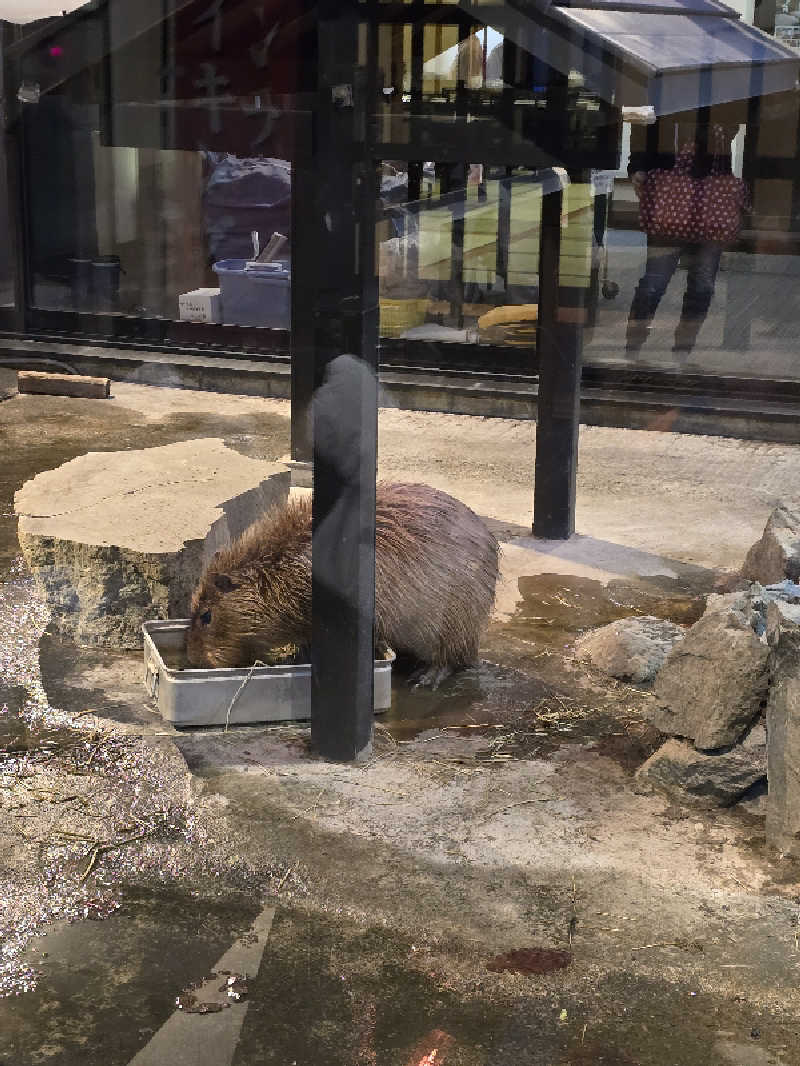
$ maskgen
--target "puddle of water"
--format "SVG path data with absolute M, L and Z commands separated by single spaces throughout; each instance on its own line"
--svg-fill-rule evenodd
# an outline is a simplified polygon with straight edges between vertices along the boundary
M 519 579 L 519 589 L 522 600 L 514 617 L 506 624 L 508 631 L 526 635 L 546 647 L 564 647 L 583 632 L 629 616 L 648 615 L 686 625 L 694 624 L 704 612 L 706 589 L 691 588 L 684 583 L 673 579 L 643 579 L 639 582 L 617 579 L 607 585 L 592 579 L 553 574 L 542 574 Z
M 407 677 L 398 671 L 393 671 L 392 706 L 378 721 L 398 740 L 411 739 L 430 729 L 454 728 L 464 725 L 476 736 L 476 726 L 497 724 L 508 720 L 510 712 L 516 719 L 521 709 L 534 704 L 551 690 L 537 678 L 483 660 L 478 666 L 458 673 L 445 681 L 435 690 L 410 685 Z
M 522 600 L 513 619 L 490 626 L 484 651 L 504 663 L 503 673 L 512 680 L 513 697 L 494 720 L 491 713 L 497 703 L 491 669 L 484 671 L 484 685 L 476 685 L 469 671 L 460 684 L 451 682 L 438 699 L 435 693 L 426 698 L 432 706 L 426 721 L 427 727 L 454 724 L 457 719 L 504 722 L 515 735 L 511 753 L 517 756 L 547 757 L 566 743 L 594 744 L 600 753 L 614 759 L 631 773 L 655 750 L 662 738 L 638 712 L 635 687 L 630 687 L 628 701 L 621 701 L 613 686 L 592 681 L 572 660 L 570 651 L 580 633 L 625 617 L 650 615 L 690 626 L 703 614 L 707 594 L 713 590 L 713 574 L 696 576 L 692 581 L 663 578 L 614 580 L 607 585 L 592 579 L 556 574 L 541 574 L 518 579 Z M 400 694 L 401 715 L 406 711 Z
M 592 745 L 598 753 L 614 760 L 632 774 L 664 740 L 661 734 L 636 712 L 617 707 L 605 708 L 599 695 L 594 699 L 565 690 L 562 673 L 558 687 L 536 676 L 484 662 L 478 667 L 449 679 L 435 692 L 411 689 L 401 676 L 393 679 L 392 708 L 378 719 L 396 741 L 411 740 L 430 732 L 430 740 L 461 737 L 484 742 L 472 749 L 470 758 L 498 762 L 508 758 L 547 758 L 566 744 Z
M 430 971 L 430 962 L 415 963 L 413 945 L 382 928 L 361 926 L 324 916 L 281 910 L 276 917 L 259 978 L 251 993 L 250 1017 L 263 1019 L 260 1025 L 245 1025 L 236 1065 L 355 1066 L 400 1066 L 478 1064 L 488 1062 L 481 1045 L 488 1042 L 502 1021 L 502 1008 L 481 997 L 464 997 L 448 987 L 446 974 Z
M 105 922 L 84 922 L 52 928 L 46 938 L 36 938 L 26 958 L 41 974 L 38 986 L 24 996 L 0 1001 L 0 1062 L 23 1066 L 47 1062 L 49 1066 L 125 1066 L 176 1009 L 175 998 L 189 983 L 206 975 L 224 952 L 247 930 L 260 908 L 253 895 L 226 893 L 225 898 L 207 888 L 189 891 L 128 889 L 123 892 L 123 907 Z
M 51 755 L 74 744 L 74 731 L 58 726 L 48 726 L 40 719 L 30 722 L 25 720 L 21 713 L 27 698 L 27 691 L 23 689 L 5 690 L 0 686 L 0 771 L 8 758 L 24 755 Z

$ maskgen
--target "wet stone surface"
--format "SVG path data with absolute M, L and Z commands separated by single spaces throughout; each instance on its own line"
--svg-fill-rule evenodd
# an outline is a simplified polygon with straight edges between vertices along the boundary
M 457 728 L 462 724 L 474 728 L 485 722 L 492 724 L 507 721 L 509 709 L 534 703 L 548 693 L 549 687 L 538 680 L 514 669 L 483 660 L 478 666 L 461 672 L 444 681 L 435 691 L 429 688 L 414 688 L 400 670 L 393 670 L 392 708 L 377 720 L 398 739 L 408 739 L 430 729 Z
M 647 690 L 647 686 L 619 685 L 602 677 L 587 679 L 585 667 L 571 663 L 573 645 L 579 634 L 620 618 L 646 614 L 688 626 L 701 616 L 714 581 L 710 575 L 692 585 L 666 578 L 603 583 L 591 579 L 547 574 L 520 579 L 521 604 L 511 621 L 491 625 L 485 644 L 486 658 L 477 666 L 446 680 L 436 691 L 411 689 L 398 670 L 394 673 L 392 709 L 378 720 L 396 740 L 406 740 L 430 730 L 488 738 L 494 756 L 548 755 L 566 743 L 591 743 L 632 771 L 650 756 L 664 737 L 641 718 L 637 689 Z
M 31 579 L 17 565 L 10 580 L 0 586 L 0 609 L 4 622 L 0 682 L 4 694 L 0 722 L 0 997 L 23 993 L 36 986 L 37 972 L 23 958 L 31 938 L 44 934 L 55 922 L 107 917 L 121 906 L 120 884 L 180 881 L 190 868 L 196 881 L 217 876 L 222 865 L 228 883 L 269 884 L 270 870 L 256 870 L 239 856 L 244 852 L 233 836 L 236 857 L 206 848 L 208 834 L 202 802 L 195 795 L 186 764 L 167 739 L 124 733 L 117 722 L 103 719 L 77 697 L 66 709 L 58 706 L 45 688 L 39 661 L 39 646 L 49 615 Z
M 377 719 L 378 730 L 386 730 L 393 739 L 403 744 L 417 737 L 430 745 L 431 754 L 437 753 L 444 744 L 453 748 L 459 739 L 468 743 L 464 760 L 497 765 L 511 758 L 546 758 L 568 744 L 587 744 L 618 762 L 632 773 L 654 752 L 664 737 L 638 714 L 635 692 L 622 708 L 607 700 L 602 692 L 588 693 L 583 686 L 571 686 L 569 674 L 561 668 L 556 685 L 518 670 L 484 661 L 480 666 L 444 682 L 436 692 L 412 690 L 400 674 L 393 678 L 392 709 Z
M 649 615 L 683 625 L 691 625 L 700 618 L 704 610 L 706 594 L 713 589 L 714 574 L 698 575 L 692 584 L 677 579 L 657 578 L 635 580 L 617 579 L 606 584 L 592 579 L 558 574 L 544 574 L 519 578 L 520 605 L 515 616 L 507 625 L 508 631 L 527 636 L 543 646 L 562 646 L 573 640 L 578 634 L 623 618 L 639 615 Z
M 587 945 L 575 946 L 570 982 L 560 973 L 487 972 L 485 962 L 468 946 L 424 933 L 413 938 L 342 915 L 314 913 L 303 907 L 280 906 L 257 980 L 248 983 L 249 1008 L 232 1066 L 258 1066 L 262 1064 L 415 1066 L 439 1048 L 435 1061 L 452 1066 L 573 1066 L 588 1064 L 755 1066 L 760 1063 L 793 1066 L 797 1024 L 755 1006 L 744 996 L 728 1000 L 701 991 L 678 977 L 657 981 L 630 973 L 603 974 Z M 22 999 L 0 1001 L 0 1054 L 18 1066 L 47 1062 L 56 1066 L 123 1066 L 151 1039 L 176 1007 L 175 998 L 207 977 L 217 957 L 248 928 L 258 906 L 249 892 L 124 889 L 124 907 L 105 923 L 54 927 L 27 955 L 43 974 L 38 987 Z M 747 1051 L 755 1038 L 764 1058 Z
M 0 1059 L 19 1066 L 47 1063 L 51 1066 L 124 1066 L 176 1009 L 175 998 L 193 978 L 202 978 L 258 912 L 258 902 L 248 893 L 152 888 L 121 887 L 122 907 L 104 923 L 58 924 L 49 928 L 47 936 L 33 940 L 25 958 L 41 975 L 37 987 L 22 998 L 0 1000 Z
M 469 955 L 454 958 L 445 945 L 396 937 L 388 930 L 282 907 L 276 918 L 259 978 L 249 987 L 249 1008 L 233 1066 L 294 1063 L 298 1066 L 354 1066 L 415 1066 L 437 1051 L 433 1062 L 454 1066 L 572 1066 L 589 1063 L 643 1066 L 717 1066 L 746 1061 L 731 1057 L 735 1048 L 746 1053 L 754 1038 L 774 1062 L 793 1063 L 785 1054 L 796 1034 L 793 1027 L 744 1003 L 731 1004 L 679 982 L 656 982 L 630 974 L 617 974 L 598 983 L 590 959 L 575 957 L 582 979 L 577 988 L 564 985 L 561 975 L 527 976 L 488 973 Z M 167 1008 L 169 981 L 193 966 L 203 968 L 190 932 L 207 913 L 203 901 L 196 903 L 167 897 L 163 904 L 187 939 L 187 949 L 177 948 L 164 972 L 154 973 L 149 993 L 140 1000 L 137 1013 L 142 1043 Z M 138 937 L 157 930 L 134 911 L 123 944 L 135 959 L 141 955 Z M 90 945 L 88 957 L 99 962 L 97 979 L 112 982 L 117 951 L 104 963 Z M 134 1003 L 142 978 L 136 977 L 129 988 L 115 990 L 123 1006 Z M 205 917 L 204 939 L 211 941 L 223 922 Z M 106 1045 L 107 1066 L 123 1062 L 120 1050 Z M 116 918 L 98 933 L 109 933 L 124 920 Z M 90 1035 L 107 1039 L 106 1022 Z M 73 1003 L 77 994 L 59 989 Z M 750 1066 L 763 1060 L 752 1056 Z M 70 1059 L 54 1059 L 65 1066 Z
M 120 878 L 170 879 L 181 875 L 203 835 L 188 789 L 189 777 L 180 759 L 137 738 L 120 736 L 119 724 L 138 726 L 154 717 L 143 705 L 140 683 L 141 659 L 78 648 L 46 635 L 49 614 L 19 558 L 12 496 L 24 482 L 85 452 L 138 448 L 207 436 L 225 438 L 233 448 L 254 458 L 275 459 L 286 452 L 288 441 L 288 418 L 251 410 L 239 416 L 170 408 L 169 390 L 144 390 L 137 396 L 144 409 L 90 400 L 11 396 L 2 402 L 0 449 L 14 460 L 0 466 L 0 801 L 0 995 L 18 993 L 35 986 L 36 974 L 20 958 L 27 942 L 59 920 L 107 916 L 118 907 Z M 162 415 L 149 416 L 147 396 L 162 404 Z M 198 407 L 213 407 L 214 401 L 200 396 Z M 12 386 L 15 376 L 5 371 L 2 384 Z M 177 392 L 175 406 L 180 407 L 184 398 Z

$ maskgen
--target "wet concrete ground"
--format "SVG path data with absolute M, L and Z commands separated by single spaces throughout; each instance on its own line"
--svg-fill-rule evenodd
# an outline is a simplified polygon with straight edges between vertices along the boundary
M 306 728 L 193 730 L 177 736 L 151 711 L 140 687 L 138 656 L 71 647 L 33 628 L 37 678 L 7 672 L 0 723 L 1 771 L 27 758 L 24 806 L 6 775 L 0 835 L 1 921 L 28 899 L 69 897 L 68 923 L 49 912 L 22 953 L 3 952 L 33 989 L 0 1001 L 0 1064 L 122 1066 L 155 1045 L 183 990 L 204 978 L 270 900 L 278 907 L 240 1029 L 216 1064 L 303 1066 L 476 1066 L 616 1064 L 620 1066 L 792 1066 L 800 1063 L 798 1012 L 800 877 L 764 852 L 762 822 L 733 811 L 698 814 L 634 792 L 630 774 L 659 739 L 646 720 L 648 691 L 602 680 L 570 658 L 571 642 L 582 629 L 637 612 L 693 622 L 717 576 L 710 568 L 686 567 L 681 576 L 604 584 L 568 575 L 532 575 L 520 582 L 521 604 L 512 618 L 491 627 L 481 667 L 448 681 L 437 693 L 410 692 L 398 680 L 392 710 L 379 721 L 374 759 L 362 768 L 330 766 L 309 757 Z M 136 412 L 106 420 L 89 400 L 54 414 L 44 399 L 40 424 L 0 403 L 0 429 L 16 460 L 0 472 L 2 511 L 21 480 L 90 448 L 140 446 L 144 426 L 152 444 L 228 430 L 240 446 L 272 458 L 286 452 L 287 421 L 250 413 L 240 418 L 165 411 L 155 425 Z M 93 855 L 91 838 L 53 851 L 53 829 L 70 824 L 99 840 L 120 841 L 132 812 L 145 823 L 148 835 L 130 845 Z M 496 957 L 530 949 L 568 953 L 569 965 L 548 973 L 495 972 Z M 182 784 L 172 808 L 174 831 L 163 833 L 152 817 L 168 780 Z M 15 556 L 13 520 L 0 519 L 0 573 Z M 22 573 L 4 585 L 6 601 L 22 608 L 33 594 Z M 8 842 L 18 829 L 38 838 L 20 858 Z M 68 778 L 84 802 L 58 811 Z M 46 864 L 57 866 L 56 884 L 38 883 Z M 216 1014 L 189 1019 L 210 1034 Z M 162 1060 L 181 1066 L 179 1046 Z
M 612 975 L 596 986 L 591 966 L 576 958 L 570 981 L 557 974 L 534 979 L 490 974 L 482 956 L 459 959 L 454 973 L 452 958 L 385 929 L 280 906 L 262 961 L 262 977 L 250 986 L 248 1014 L 231 1061 L 237 1066 L 260 1063 L 343 1066 L 359 1063 L 418 1063 L 438 1046 L 448 1065 L 528 1066 L 726 1063 L 754 1066 L 759 1063 L 790 1062 L 798 1032 L 770 1015 L 697 992 L 689 985 L 653 981 L 631 973 Z M 0 1046 L 10 1062 L 85 1063 L 89 1066 L 128 1062 L 152 1038 L 174 1008 L 174 994 L 211 969 L 216 958 L 253 918 L 250 900 L 227 894 L 224 901 L 186 897 L 176 893 L 130 894 L 124 909 L 106 922 L 69 927 L 48 939 L 47 980 L 6 1011 Z M 35 1046 L 39 1052 L 29 1059 L 17 1049 Z M 464 970 L 474 973 L 469 989 L 464 989 Z

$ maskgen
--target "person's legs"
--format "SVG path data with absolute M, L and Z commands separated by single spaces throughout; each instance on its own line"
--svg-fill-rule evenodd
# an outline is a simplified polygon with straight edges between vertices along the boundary
M 700 329 L 706 317 L 714 294 L 716 277 L 719 269 L 722 250 L 722 245 L 718 242 L 703 243 L 686 247 L 688 275 L 686 292 L 684 296 L 681 316 L 675 334 L 675 351 L 690 352 L 694 346 Z
M 681 251 L 680 246 L 653 245 L 648 242 L 646 269 L 635 291 L 630 310 L 627 329 L 627 351 L 636 352 L 644 343 L 648 334 L 650 324 L 660 301 L 679 262 Z
M 607 194 L 598 193 L 594 196 L 593 209 L 593 229 L 594 241 L 598 248 L 602 248 L 605 240 L 605 234 L 607 223 L 608 205 L 609 197 Z

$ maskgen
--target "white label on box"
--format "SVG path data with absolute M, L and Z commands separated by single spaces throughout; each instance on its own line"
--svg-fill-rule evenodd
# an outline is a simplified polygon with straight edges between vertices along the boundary
M 218 323 L 222 322 L 220 288 L 201 288 L 178 296 L 179 318 L 183 321 Z

